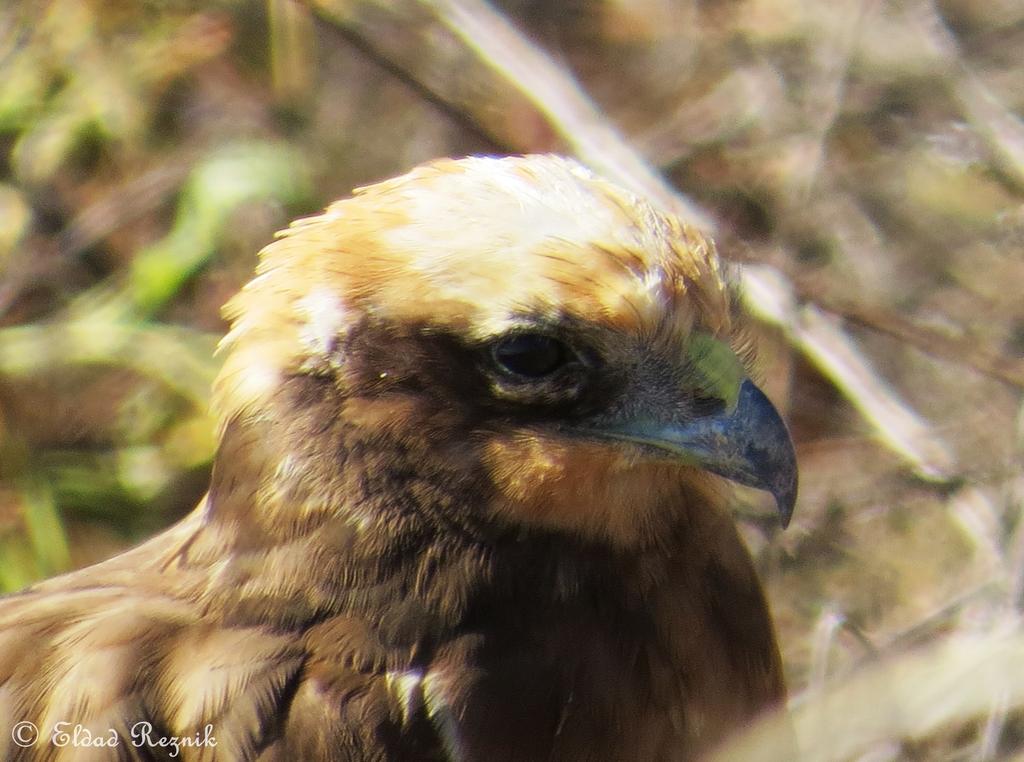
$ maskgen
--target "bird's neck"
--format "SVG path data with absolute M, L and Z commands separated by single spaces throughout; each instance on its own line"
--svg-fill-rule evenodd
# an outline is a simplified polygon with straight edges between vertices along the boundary
M 217 454 L 201 533 L 188 549 L 197 564 L 227 558 L 230 571 L 221 575 L 225 584 L 213 597 L 230 601 L 227 617 L 259 619 L 277 611 L 300 621 L 347 614 L 376 621 L 402 608 L 411 616 L 452 620 L 493 559 L 485 522 L 478 524 L 456 509 L 481 501 L 482 487 L 464 475 L 472 470 L 458 465 L 461 455 L 405 437 L 401 426 L 367 426 L 365 420 L 352 420 L 352 403 L 337 393 L 330 382 L 302 375 L 285 385 L 259 415 L 239 416 L 225 425 Z

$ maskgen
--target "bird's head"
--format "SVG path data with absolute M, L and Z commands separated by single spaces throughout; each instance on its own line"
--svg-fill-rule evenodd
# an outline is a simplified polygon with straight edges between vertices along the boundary
M 418 483 L 467 480 L 484 489 L 484 504 L 451 509 L 475 512 L 474 520 L 565 531 L 626 546 L 647 540 L 665 523 L 714 503 L 721 477 L 772 492 L 784 524 L 794 505 L 797 478 L 793 446 L 778 413 L 746 375 L 734 306 L 713 246 L 690 227 L 564 158 L 533 157 L 436 161 L 399 178 L 359 190 L 316 217 L 299 221 L 263 251 L 257 277 L 225 308 L 233 326 L 224 343 L 227 356 L 214 396 L 223 429 L 280 416 L 300 421 L 264 450 L 281 458 L 262 467 L 264 493 L 288 491 L 278 482 L 305 478 L 317 482 L 321 500 L 330 502 L 330 468 L 351 469 L 356 448 L 362 469 L 387 469 L 389 453 L 401 457 L 410 495 Z

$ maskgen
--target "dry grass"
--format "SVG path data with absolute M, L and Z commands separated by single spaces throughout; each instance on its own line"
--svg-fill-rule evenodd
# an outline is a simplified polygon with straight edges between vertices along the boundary
M 220 304 L 249 276 L 255 252 L 289 217 L 436 155 L 566 151 L 714 231 L 724 254 L 743 264 L 749 306 L 761 320 L 762 361 L 770 395 L 787 406 L 799 449 L 803 486 L 794 524 L 784 535 L 769 525 L 759 497 L 749 495 L 740 508 L 779 620 L 799 734 L 808 759 L 1024 760 L 1024 466 L 1024 121 L 1024 3 L 1007 0 L 806 3 L 793 0 L 614 0 L 564 3 L 464 0 L 269 0 L 264 4 L 48 0 L 0 7 L 0 269 L 0 586 L 13 589 L 38 576 L 97 559 L 184 513 L 202 491 L 212 446 L 205 406 Z M 773 759 L 768 725 L 740 741 L 723 759 Z

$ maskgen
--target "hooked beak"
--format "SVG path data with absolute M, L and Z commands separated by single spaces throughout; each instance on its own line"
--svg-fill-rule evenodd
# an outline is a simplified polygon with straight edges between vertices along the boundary
M 796 499 L 798 478 L 795 451 L 785 424 L 772 404 L 756 385 L 744 379 L 732 409 L 682 422 L 650 421 L 633 421 L 601 428 L 597 433 L 604 436 L 651 446 L 671 453 L 695 465 L 740 484 L 769 491 L 774 497 L 783 528 L 788 526 Z

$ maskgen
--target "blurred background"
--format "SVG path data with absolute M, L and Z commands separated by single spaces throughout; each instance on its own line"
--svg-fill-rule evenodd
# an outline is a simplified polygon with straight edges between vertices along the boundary
M 801 461 L 802 491 L 792 526 L 782 534 L 760 494 L 742 494 L 738 512 L 766 583 L 779 627 L 797 725 L 809 760 L 1024 760 L 1024 457 L 1024 0 L 563 0 L 267 0 L 263 2 L 35 0 L 0 4 L 0 591 L 102 559 L 185 515 L 204 492 L 215 442 L 207 404 L 223 322 L 218 309 L 251 275 L 257 251 L 294 216 L 314 213 L 333 198 L 441 155 L 567 152 L 712 232 L 724 257 L 741 266 L 748 308 L 756 315 L 762 379 L 790 421 Z M 724 758 L 772 759 L 771 725 L 743 740 Z

